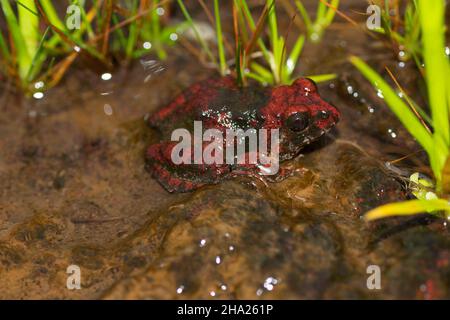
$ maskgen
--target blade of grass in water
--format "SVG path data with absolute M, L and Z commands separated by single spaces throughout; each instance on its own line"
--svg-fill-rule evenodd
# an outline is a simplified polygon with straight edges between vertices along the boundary
M 448 201 L 443 199 L 434 199 L 430 200 L 412 200 L 403 202 L 393 203 L 381 206 L 374 209 L 370 211 L 364 216 L 365 220 L 370 221 L 382 218 L 397 216 L 415 215 L 416 214 L 421 213 L 441 211 L 445 211 L 447 214 L 450 213 L 450 205 Z
M 435 175 L 440 175 L 442 169 L 448 156 L 448 147 L 450 142 L 449 121 L 449 112 L 447 104 L 447 88 L 448 74 L 443 70 L 448 70 L 448 60 L 445 55 L 445 22 L 444 20 L 445 0 L 439 0 L 427 1 L 421 0 L 418 4 L 424 51 L 423 53 L 426 71 L 426 80 L 430 105 L 432 116 L 435 142 L 436 146 L 434 154 L 434 163 Z M 439 176 L 436 181 L 439 183 Z
M 193 31 L 197 40 L 200 44 L 202 48 L 213 63 L 216 64 L 216 60 L 215 58 L 204 39 L 200 36 L 199 32 L 194 23 L 189 13 L 184 5 L 182 0 L 177 0 L 178 3 L 185 17 Z
M 426 151 L 429 155 L 434 153 L 434 143 L 431 135 L 423 126 L 414 114 L 391 87 L 384 80 L 380 75 L 359 58 L 355 56 L 351 56 L 350 61 L 372 84 L 376 88 L 380 91 L 389 106 L 412 136 L 414 136 Z

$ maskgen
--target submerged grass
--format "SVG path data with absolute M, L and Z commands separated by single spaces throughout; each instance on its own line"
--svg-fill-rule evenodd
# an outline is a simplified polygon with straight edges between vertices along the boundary
M 369 220 L 396 215 L 414 214 L 425 211 L 432 213 L 443 211 L 450 218 L 450 162 L 449 158 L 450 140 L 449 112 L 450 108 L 450 63 L 448 58 L 445 54 L 445 10 L 446 4 L 444 0 L 435 0 L 429 1 L 420 0 L 416 1 L 421 33 L 421 49 L 423 57 L 425 80 L 427 88 L 428 104 L 431 113 L 428 117 L 432 128 L 429 129 L 416 107 L 418 104 L 407 98 L 405 102 L 390 85 L 379 74 L 363 61 L 356 57 L 351 57 L 350 61 L 374 86 L 383 96 L 387 104 L 409 132 L 419 143 L 427 153 L 435 181 L 433 185 L 435 192 L 415 193 L 419 199 L 395 204 L 391 204 L 377 208 L 369 212 L 365 217 Z M 419 183 L 415 183 L 416 188 L 429 187 Z

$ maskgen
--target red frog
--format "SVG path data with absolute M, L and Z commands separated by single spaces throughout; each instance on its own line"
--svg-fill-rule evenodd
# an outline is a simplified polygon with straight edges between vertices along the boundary
M 175 129 L 184 128 L 193 133 L 194 121 L 202 121 L 203 130 L 218 129 L 224 132 L 228 129 L 268 129 L 279 129 L 279 161 L 288 160 L 297 156 L 302 148 L 321 137 L 339 121 L 340 113 L 336 108 L 321 98 L 313 81 L 306 78 L 299 78 L 290 85 L 271 87 L 252 86 L 240 88 L 233 77 L 223 77 L 210 79 L 194 84 L 182 93 L 171 103 L 148 118 L 149 125 L 159 131 L 165 139 L 169 138 Z M 208 184 L 215 184 L 227 178 L 238 175 L 248 175 L 262 177 L 259 173 L 260 167 L 253 164 L 175 164 L 172 157 L 172 152 L 178 141 L 163 140 L 162 142 L 151 145 L 146 152 L 147 168 L 168 192 L 187 192 Z M 281 169 L 275 178 L 286 176 Z M 273 177 L 267 177 L 274 181 Z

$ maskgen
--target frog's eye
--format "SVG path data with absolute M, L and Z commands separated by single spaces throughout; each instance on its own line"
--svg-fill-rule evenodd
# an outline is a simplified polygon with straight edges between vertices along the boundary
M 306 112 L 298 112 L 300 113 L 295 113 L 289 116 L 287 119 L 286 123 L 289 129 L 295 132 L 299 132 L 304 130 L 305 129 L 309 126 L 309 121 L 310 117 L 308 113 Z
M 329 118 L 330 114 L 328 111 L 320 111 L 318 114 L 319 119 L 325 120 Z

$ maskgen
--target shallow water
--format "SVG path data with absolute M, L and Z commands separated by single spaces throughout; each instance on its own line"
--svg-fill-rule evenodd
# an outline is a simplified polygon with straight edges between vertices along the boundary
M 321 95 L 340 109 L 342 118 L 336 129 L 297 158 L 282 165 L 298 169 L 292 178 L 266 186 L 250 178 L 239 178 L 186 194 L 168 194 L 144 169 L 144 149 L 159 136 L 144 125 L 144 115 L 169 102 L 178 93 L 189 85 L 212 74 L 181 50 L 174 49 L 168 61 L 151 63 L 152 57 L 145 58 L 144 64 L 137 62 L 130 68 L 119 68 L 112 73 L 112 79 L 104 82 L 99 75 L 79 66 L 71 72 L 60 86 L 47 92 L 42 100 L 28 100 L 3 91 L 0 119 L 0 286 L 9 289 L 0 291 L 0 298 L 184 298 L 408 298 L 429 299 L 450 297 L 450 239 L 448 230 L 442 221 L 423 216 L 389 220 L 368 224 L 360 218 L 366 211 L 378 205 L 407 198 L 402 177 L 416 170 L 423 170 L 425 155 L 420 153 L 396 165 L 397 171 L 389 170 L 385 163 L 420 150 L 369 85 L 346 61 L 348 54 L 358 54 L 380 68 L 389 65 L 414 97 L 418 84 L 410 65 L 400 69 L 395 58 L 380 43 L 342 21 L 333 25 L 320 45 L 306 47 L 299 71 L 303 74 L 338 72 L 340 79 L 319 86 Z M 81 267 L 82 290 L 69 291 L 66 287 L 66 268 L 73 263 Z M 381 266 L 382 290 L 367 290 L 368 265 Z M 362 11 L 360 1 L 354 1 L 344 9 Z

